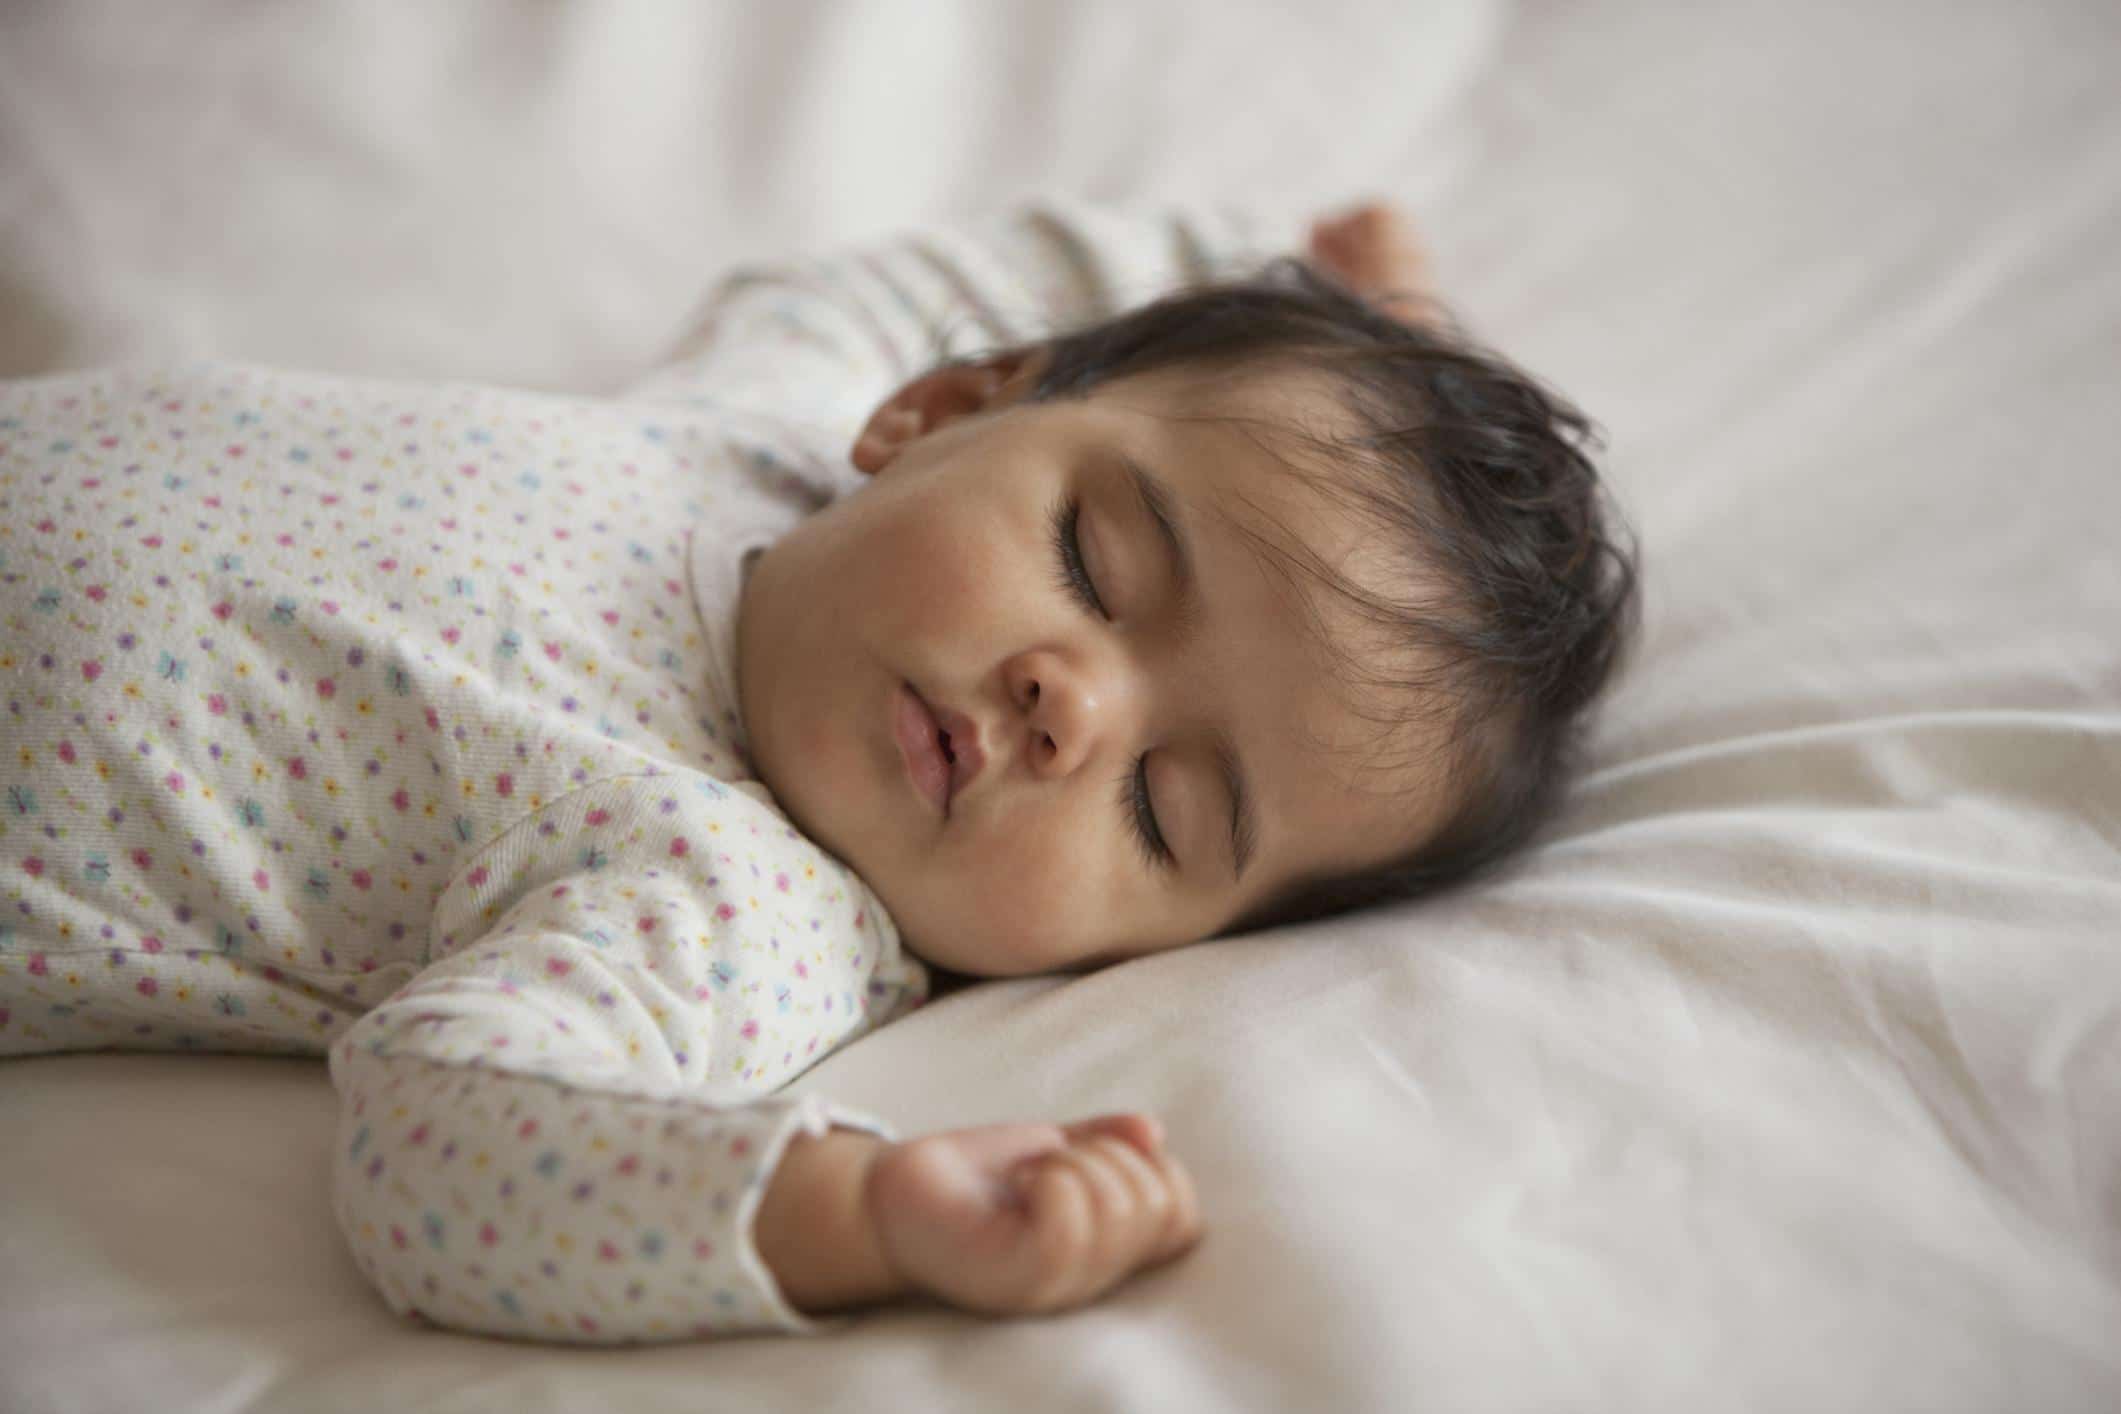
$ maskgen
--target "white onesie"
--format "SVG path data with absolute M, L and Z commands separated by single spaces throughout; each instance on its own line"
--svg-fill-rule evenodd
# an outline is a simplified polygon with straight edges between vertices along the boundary
M 615 399 L 321 376 L 217 362 L 122 367 L 0 384 L 0 1055 L 121 1048 L 325 1054 L 342 1103 L 332 1205 L 354 1255 L 392 1310 L 456 1329 L 533 1339 L 609 1344 L 829 1327 L 790 1308 L 755 1251 L 751 1215 L 791 1136 L 844 1125 L 896 1137 L 879 1118 L 775 1091 L 834 1050 L 922 1002 L 928 978 L 864 882 L 792 827 L 751 769 L 735 689 L 734 618 L 749 554 L 860 481 L 846 454 L 866 414 L 897 385 L 941 358 L 1036 337 L 1271 254 L 1257 232 L 1228 213 L 1136 214 L 1048 205 L 989 224 L 724 279 L 669 362 Z

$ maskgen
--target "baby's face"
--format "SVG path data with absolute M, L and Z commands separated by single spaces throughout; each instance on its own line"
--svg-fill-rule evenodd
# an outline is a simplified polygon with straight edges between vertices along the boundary
M 763 554 L 740 605 L 738 675 L 755 769 L 794 822 L 877 891 L 914 954 L 964 974 L 1002 976 L 1102 964 L 1209 937 L 1294 882 L 1385 861 L 1427 837 L 1446 802 L 1424 768 L 1369 765 L 1376 728 L 1346 702 L 1319 644 L 1335 620 L 1324 595 L 1249 544 L 1238 525 L 1306 545 L 1339 573 L 1362 577 L 1361 530 L 1298 482 L 1228 414 L 1322 423 L 1339 414 L 1324 388 L 1259 376 L 1219 383 L 1176 369 L 1110 383 L 1083 400 L 1026 405 L 1027 367 L 997 390 L 970 387 L 968 370 L 908 387 L 880 410 L 853 456 L 876 480 L 809 519 Z M 954 731 L 950 766 L 926 755 L 927 732 L 907 748 L 915 697 Z M 1143 493 L 1146 478 L 1172 523 L 1168 534 Z

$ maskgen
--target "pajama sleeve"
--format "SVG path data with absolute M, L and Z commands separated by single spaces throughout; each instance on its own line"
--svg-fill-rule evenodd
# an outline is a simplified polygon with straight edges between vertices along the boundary
M 329 1058 L 342 1109 L 333 1166 L 333 1211 L 359 1267 L 395 1312 L 461 1331 L 586 1345 L 661 1342 L 771 1331 L 811 1333 L 845 1321 L 808 1319 L 788 1305 L 753 1244 L 752 1216 L 789 1140 L 837 1125 L 897 1137 L 883 1121 L 818 1099 L 771 1093 L 827 1054 L 924 998 L 927 980 L 870 891 L 767 804 L 760 788 L 653 774 L 589 786 L 534 812 L 468 863 L 440 898 L 427 966 L 338 1040 Z
M 940 362 L 1049 336 L 1195 284 L 1250 273 L 1274 256 L 1299 250 L 1296 223 L 1225 208 L 1134 210 L 1051 200 L 982 222 L 948 227 L 813 259 L 742 266 L 717 282 L 666 359 L 622 396 L 756 415 L 800 430 L 823 462 L 800 473 L 821 497 L 843 495 L 863 480 L 846 462 L 847 451 L 872 410 L 902 383 Z

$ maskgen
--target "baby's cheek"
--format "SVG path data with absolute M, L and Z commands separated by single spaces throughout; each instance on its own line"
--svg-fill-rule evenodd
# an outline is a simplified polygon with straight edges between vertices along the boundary
M 975 927 L 985 952 L 999 953 L 1033 971 L 1066 967 L 1108 943 L 1112 913 L 1104 877 L 1097 866 L 1098 851 L 1063 827 L 1026 827 L 996 831 L 962 888 L 976 916 Z
M 882 542 L 886 547 L 869 565 L 864 588 L 867 600 L 892 616 L 894 632 L 931 644 L 938 633 L 962 647 L 966 636 L 988 641 L 995 617 L 1004 616 L 1023 572 L 1021 559 L 1012 556 L 994 518 L 955 509 L 939 500 L 910 502 Z

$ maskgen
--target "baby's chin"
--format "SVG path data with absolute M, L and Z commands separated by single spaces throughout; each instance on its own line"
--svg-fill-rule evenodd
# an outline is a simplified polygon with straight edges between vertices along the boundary
M 1014 949 L 986 940 L 986 931 L 961 924 L 925 926 L 900 921 L 895 913 L 902 949 L 932 969 L 952 973 L 971 980 L 993 980 L 1050 971 L 1016 954 Z M 887 913 L 891 907 L 885 898 Z

